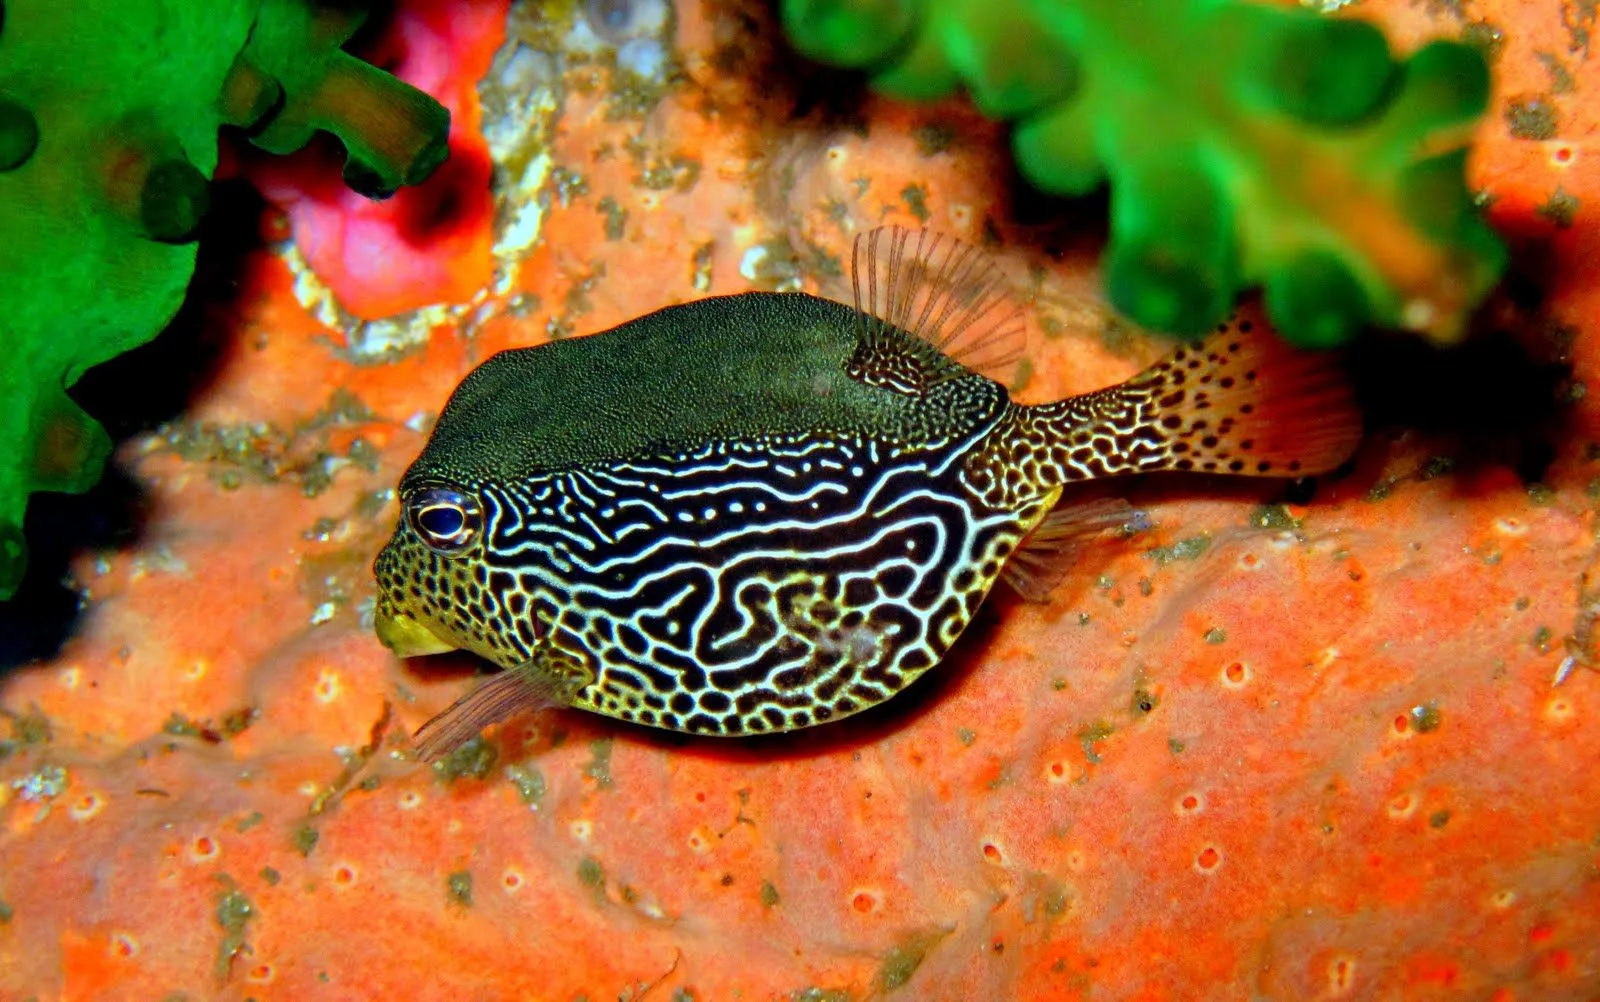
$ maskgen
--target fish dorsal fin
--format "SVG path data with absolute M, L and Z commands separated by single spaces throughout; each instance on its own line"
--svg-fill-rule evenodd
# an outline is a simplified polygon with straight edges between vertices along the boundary
M 965 369 L 1003 380 L 1003 369 L 1020 359 L 1026 341 L 1022 310 L 1011 301 L 1000 273 L 976 248 L 940 234 L 887 225 L 857 236 L 852 253 L 852 280 L 860 343 L 850 363 L 852 376 L 915 396 L 940 382 L 963 375 Z

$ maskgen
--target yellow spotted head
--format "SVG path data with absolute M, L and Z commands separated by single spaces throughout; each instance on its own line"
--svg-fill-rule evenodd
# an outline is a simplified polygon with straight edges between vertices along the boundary
M 402 658 L 465 648 L 503 664 L 520 660 L 503 639 L 503 624 L 491 622 L 500 611 L 498 602 L 487 592 L 488 573 L 484 549 L 484 505 L 476 491 L 442 481 L 403 482 L 400 494 L 401 519 L 392 538 L 377 557 L 374 568 L 378 586 L 374 626 L 380 640 Z

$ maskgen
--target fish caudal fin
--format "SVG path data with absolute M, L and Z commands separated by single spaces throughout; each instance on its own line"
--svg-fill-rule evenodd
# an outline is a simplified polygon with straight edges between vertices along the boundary
M 1294 477 L 1328 472 L 1349 460 L 1361 438 L 1361 415 L 1340 355 L 1295 349 L 1262 327 L 1262 322 L 1236 318 L 1209 338 L 1184 346 L 1159 363 L 1108 393 L 1137 405 L 1143 440 L 1155 442 L 1155 455 L 1140 467 L 1143 471 L 1176 470 L 1255 476 Z

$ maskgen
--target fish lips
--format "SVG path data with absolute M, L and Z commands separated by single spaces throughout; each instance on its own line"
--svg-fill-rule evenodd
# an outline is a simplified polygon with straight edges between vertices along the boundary
M 458 645 L 445 641 L 425 625 L 408 614 L 380 607 L 374 617 L 374 628 L 379 640 L 397 656 L 407 658 L 442 653 L 458 649 Z

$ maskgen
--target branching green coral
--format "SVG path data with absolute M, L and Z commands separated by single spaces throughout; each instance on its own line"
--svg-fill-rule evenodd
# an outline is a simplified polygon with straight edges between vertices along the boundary
M 1268 312 L 1286 337 L 1311 346 L 1341 343 L 1370 321 L 1417 330 L 1443 342 L 1459 337 L 1467 314 L 1493 284 L 1504 264 L 1504 248 L 1476 211 L 1464 182 L 1465 149 L 1490 93 L 1487 66 L 1476 49 L 1439 41 L 1396 63 L 1376 26 L 1299 9 L 1225 0 L 1010 0 L 783 0 L 784 23 L 797 49 L 819 60 L 868 70 L 878 90 L 908 99 L 935 99 L 964 86 L 985 115 L 1017 122 L 1012 138 L 1019 169 L 1036 187 L 1075 196 L 1110 181 L 1112 238 L 1105 261 L 1109 296 L 1114 305 L 1148 327 L 1183 333 L 1203 331 L 1222 318 L 1245 285 L 1264 284 Z
M 401 186 L 420 183 L 445 161 L 449 113 L 428 96 L 339 49 L 366 18 L 360 5 L 345 3 L 312 5 L 303 0 L 262 0 L 259 23 L 272 26 L 271 30 L 256 29 L 240 59 L 252 79 L 265 78 L 295 97 L 254 132 L 252 142 L 271 153 L 284 154 L 301 148 L 317 129 L 337 134 L 348 150 L 345 181 L 357 190 L 374 197 L 386 197 Z M 307 59 L 307 46 L 318 58 Z
M 97 482 L 110 443 L 104 430 L 65 393 L 87 369 L 152 338 L 176 313 L 193 270 L 196 250 L 193 238 L 207 207 L 208 180 L 216 167 L 218 128 L 226 123 L 252 128 L 258 145 L 278 154 L 300 147 L 317 128 L 338 134 L 350 153 L 346 174 L 364 193 L 385 194 L 426 177 L 444 158 L 449 115 L 432 99 L 338 49 L 363 18 L 360 3 L 305 0 L 11 0 L 0 4 L 0 362 L 0 599 L 12 594 L 26 566 L 21 517 L 31 491 L 83 491 Z

